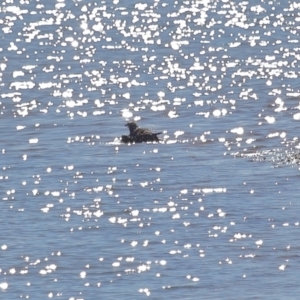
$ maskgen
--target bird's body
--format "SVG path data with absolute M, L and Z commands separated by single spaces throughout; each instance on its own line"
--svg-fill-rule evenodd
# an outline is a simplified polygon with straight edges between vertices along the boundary
M 144 128 L 139 128 L 137 124 L 133 121 L 132 122 L 128 122 L 125 126 L 127 126 L 129 129 L 130 134 L 128 136 L 124 135 L 122 137 L 122 142 L 127 143 L 131 143 L 136 142 L 134 143 L 148 142 L 152 142 L 154 141 L 158 143 L 159 139 L 157 135 L 161 134 L 161 132 L 157 133 L 153 133 L 151 130 Z

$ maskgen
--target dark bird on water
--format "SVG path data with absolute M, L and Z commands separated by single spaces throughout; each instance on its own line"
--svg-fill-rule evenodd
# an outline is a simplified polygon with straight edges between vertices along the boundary
M 151 130 L 144 128 L 139 128 L 137 124 L 133 121 L 132 122 L 128 122 L 125 126 L 129 127 L 129 135 L 122 135 L 122 142 L 127 143 L 131 143 L 152 142 L 154 141 L 158 143 L 159 139 L 157 135 L 161 134 L 161 132 L 157 133 L 153 133 Z

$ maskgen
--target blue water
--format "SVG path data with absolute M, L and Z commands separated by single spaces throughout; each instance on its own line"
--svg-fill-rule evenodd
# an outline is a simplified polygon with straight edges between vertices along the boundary
M 1 132 L 0 153 L 0 217 L 1 223 L 0 246 L 0 299 L 206 299 L 297 299 L 300 290 L 298 280 L 300 239 L 299 171 L 298 160 L 287 160 L 285 156 L 294 157 L 299 148 L 300 93 L 299 84 L 299 51 L 300 5 L 291 1 L 206 1 L 146 2 L 117 1 L 93 3 L 87 1 L 59 2 L 33 1 L 3 2 L 0 12 L 1 27 L 0 44 L 0 119 Z M 161 142 L 126 145 L 120 142 L 121 135 L 128 134 L 125 123 L 134 119 L 139 125 L 161 133 Z

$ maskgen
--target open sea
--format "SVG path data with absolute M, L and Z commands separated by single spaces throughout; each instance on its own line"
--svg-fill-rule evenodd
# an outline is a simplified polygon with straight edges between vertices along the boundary
M 226 0 L 189 0 L 185 1 L 135 0 L 90 1 L 3 0 L 0 9 L 0 252 L 0 299 L 62 299 L 73 300 L 120 299 L 299 299 L 300 237 L 300 6 L 299 1 L 267 0 L 240 1 Z M 119 137 L 128 133 L 127 122 L 133 120 L 141 127 L 161 133 L 159 143 L 122 144 Z

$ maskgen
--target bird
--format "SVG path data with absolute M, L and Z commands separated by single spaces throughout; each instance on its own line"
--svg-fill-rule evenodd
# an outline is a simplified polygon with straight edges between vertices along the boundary
M 154 142 L 152 141 L 158 142 L 159 140 L 158 136 L 162 132 L 154 133 L 150 130 L 146 128 L 139 128 L 136 122 L 132 121 L 127 123 L 124 125 L 127 126 L 129 130 L 129 135 L 122 135 L 122 142 L 127 143 L 131 143 L 136 142 L 134 143 L 149 142 Z

